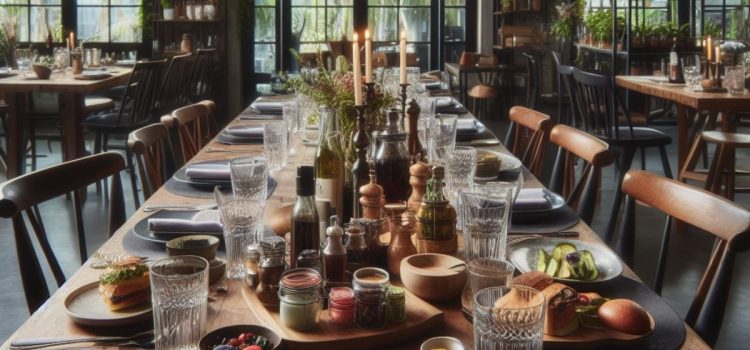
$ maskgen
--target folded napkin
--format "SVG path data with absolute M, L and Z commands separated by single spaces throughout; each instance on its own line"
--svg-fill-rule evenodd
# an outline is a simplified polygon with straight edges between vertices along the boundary
M 207 164 L 201 164 L 189 165 L 186 170 L 186 176 L 191 179 L 211 180 L 230 181 L 231 179 L 230 171 L 228 163 L 226 164 L 211 163 Z
M 552 205 L 549 199 L 549 195 L 545 189 L 521 189 L 514 203 L 513 209 L 522 211 L 551 209 Z
M 435 99 L 436 101 L 436 107 L 441 108 L 447 107 L 451 107 L 455 105 L 455 100 L 451 97 L 445 96 L 443 97 L 439 97 Z
M 480 128 L 477 120 L 472 118 L 465 119 L 458 119 L 456 129 L 457 127 L 457 133 L 475 133 L 479 132 Z
M 250 106 L 259 111 L 264 112 L 283 112 L 283 103 L 284 102 L 280 101 L 255 100 Z
M 222 232 L 222 225 L 216 221 L 197 221 L 190 219 L 164 218 L 152 218 L 148 220 L 149 230 L 153 232 L 181 233 L 185 232 L 196 233 L 213 233 Z
M 244 138 L 263 139 L 263 127 L 253 126 L 237 126 L 231 127 L 226 129 L 227 134 L 237 137 Z

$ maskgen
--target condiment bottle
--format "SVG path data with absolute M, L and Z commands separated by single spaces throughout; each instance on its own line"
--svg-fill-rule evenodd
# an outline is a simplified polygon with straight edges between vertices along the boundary
M 386 321 L 390 323 L 397 323 L 406 320 L 406 316 L 405 293 L 403 288 L 395 287 L 391 286 L 388 291 L 386 297 L 388 305 L 386 311 Z
M 366 266 L 369 262 L 369 248 L 365 239 L 363 230 L 358 221 L 352 220 L 346 230 L 347 239 L 347 243 L 345 247 L 347 255 L 346 269 L 351 275 L 358 269 Z
M 342 242 L 343 230 L 338 224 L 338 217 L 334 215 L 330 219 L 330 225 L 326 232 L 328 238 L 328 242 L 323 252 L 324 258 L 324 268 L 326 281 L 331 282 L 345 282 L 345 277 L 347 256 L 347 252 Z
M 417 162 L 410 167 L 410 177 L 409 184 L 411 185 L 412 189 L 411 195 L 407 203 L 407 210 L 414 213 L 417 213 L 421 205 L 425 190 L 427 181 L 431 175 L 430 166 L 421 162 Z
M 287 270 L 281 277 L 279 285 L 278 297 L 280 301 L 279 312 L 282 323 L 291 329 L 299 331 L 310 329 L 317 324 L 322 306 L 322 277 L 316 270 L 301 268 Z
M 457 217 L 455 208 L 450 204 L 445 195 L 443 190 L 444 184 L 444 168 L 436 165 L 433 169 L 433 174 L 427 184 L 425 193 L 422 204 L 417 214 L 417 249 L 419 253 L 426 253 L 430 252 L 443 253 L 451 253 L 457 251 L 456 238 L 456 225 Z
M 386 321 L 385 314 L 386 303 L 385 298 L 389 285 L 389 274 L 384 270 L 372 267 L 366 267 L 356 271 L 354 275 L 353 282 L 356 304 L 356 321 L 357 325 L 363 328 L 380 328 L 384 326 Z
M 418 103 L 413 99 L 411 99 L 406 110 L 406 114 L 408 117 L 408 148 L 412 163 L 416 163 L 424 159 L 425 156 L 423 147 L 418 137 L 418 122 L 420 114 L 420 108 Z
M 284 260 L 286 243 L 283 238 L 274 236 L 263 238 L 260 243 L 260 262 L 258 272 L 259 283 L 256 292 L 258 298 L 263 305 L 269 309 L 274 310 L 279 306 L 278 291 L 278 287 L 279 281 L 285 269 L 285 264 Z
M 245 278 L 246 283 L 249 287 L 254 288 L 258 285 L 258 274 L 260 258 L 260 254 L 259 250 L 258 245 L 254 244 L 248 246 L 246 251 L 245 268 L 246 271 Z
M 315 203 L 315 187 L 314 168 L 311 166 L 299 166 L 297 169 L 297 199 L 292 210 L 292 223 L 290 251 L 290 264 L 292 268 L 297 267 L 296 262 L 297 258 L 302 251 L 306 249 L 319 249 L 319 221 L 318 214 Z
M 333 287 L 329 294 L 329 319 L 331 324 L 339 328 L 347 328 L 352 326 L 355 322 L 356 310 L 355 295 L 353 290 L 348 287 Z
M 408 199 L 411 189 L 408 182 L 409 176 L 409 168 L 411 164 L 411 157 L 407 148 L 406 139 L 407 135 L 402 128 L 401 114 L 398 109 L 392 108 L 387 111 L 388 124 L 385 131 L 381 137 L 382 140 L 375 157 L 375 166 L 378 182 L 383 188 L 386 203 L 402 202 Z
M 308 268 L 313 269 L 319 272 L 323 277 L 323 262 L 321 258 L 320 251 L 316 249 L 307 249 L 303 250 L 297 258 L 297 268 Z
M 390 213 L 389 217 L 391 232 L 391 241 L 388 247 L 387 256 L 388 269 L 391 274 L 399 278 L 401 261 L 405 258 L 409 256 L 417 253 L 417 249 L 413 244 L 411 240 L 411 236 L 414 231 L 416 225 L 413 213 L 405 212 L 406 208 L 406 204 L 387 204 L 386 208 Z

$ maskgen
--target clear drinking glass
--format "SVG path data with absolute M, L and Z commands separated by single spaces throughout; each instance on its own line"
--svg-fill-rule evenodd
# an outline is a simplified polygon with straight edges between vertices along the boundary
M 155 346 L 157 350 L 186 349 L 198 349 L 198 343 L 206 331 L 208 291 L 208 271 L 209 263 L 203 258 L 196 256 L 177 256 L 159 260 L 150 266 L 150 277 L 154 324 Z
M 510 196 L 508 201 L 513 204 L 520 190 L 523 186 L 523 178 L 521 174 L 519 174 L 519 178 L 515 181 L 509 182 L 503 182 L 499 181 L 483 183 L 474 183 L 472 188 L 459 191 L 458 193 L 457 202 L 458 227 L 466 234 L 464 223 L 466 222 L 466 213 L 468 209 L 465 205 L 464 197 L 478 195 L 488 195 L 503 198 Z M 469 239 L 465 237 L 465 243 L 469 243 Z
M 25 75 L 30 73 L 30 67 L 32 59 L 32 53 L 30 49 L 15 49 L 15 55 L 17 67 L 20 73 Z
M 268 162 L 265 157 L 251 157 L 249 158 L 240 158 L 230 161 L 230 170 L 233 195 L 236 197 L 259 201 L 264 204 L 267 196 L 267 190 L 269 166 Z
M 407 82 L 409 85 L 407 88 L 407 99 L 413 99 L 417 97 L 418 88 L 421 71 L 419 67 L 407 67 Z M 399 84 L 399 89 L 401 88 Z M 400 94 L 400 89 L 399 93 Z
M 505 260 L 506 254 L 507 233 L 513 197 L 510 186 L 504 193 L 499 191 L 495 193 L 467 192 L 462 192 L 460 200 L 461 212 L 463 219 L 465 246 L 465 260 L 469 261 L 479 258 L 488 258 L 500 260 Z
M 474 300 L 475 307 L 473 321 L 475 349 L 483 349 L 503 350 L 507 349 L 520 350 L 533 350 L 542 349 L 545 311 L 544 311 L 545 299 L 543 293 L 531 288 L 519 286 L 512 287 L 492 287 L 483 289 L 476 293 Z M 503 303 L 501 299 L 505 297 L 513 302 Z
M 385 92 L 399 98 L 401 89 L 400 86 L 400 72 L 399 68 L 387 68 L 383 73 L 383 81 L 382 85 Z
M 263 132 L 264 140 L 263 144 L 264 156 L 266 159 L 268 164 L 269 170 L 279 170 L 283 168 L 287 165 L 287 156 L 288 142 L 287 123 L 283 121 L 279 121 L 277 122 L 270 122 L 265 124 Z
M 447 194 L 449 198 L 455 198 L 460 190 L 471 188 L 477 165 L 477 152 L 475 148 L 471 147 L 460 146 L 455 148 L 448 157 L 447 166 Z
M 244 279 L 245 269 L 245 248 L 250 245 L 255 245 L 259 242 L 263 227 L 262 223 L 264 212 L 264 205 L 258 201 L 245 198 L 231 197 L 226 197 L 221 194 L 217 187 L 215 193 L 220 215 L 220 220 L 222 224 L 225 244 L 227 261 L 226 276 L 229 279 Z
M 699 55 L 689 55 L 681 58 L 682 69 L 686 85 L 689 90 L 693 90 L 697 89 L 701 87 L 703 78 L 701 70 L 702 66 Z
M 514 270 L 514 265 L 510 262 L 505 260 L 501 260 L 484 258 L 472 259 L 468 264 L 469 276 L 469 283 L 471 291 L 471 295 L 474 295 L 481 290 L 490 287 L 499 287 L 508 286 L 512 278 Z
M 455 147 L 456 139 L 457 123 L 458 115 L 438 115 L 437 119 L 434 123 L 431 143 L 432 147 L 432 156 L 431 160 L 434 165 L 445 165 L 448 157 Z
M 431 115 L 420 114 L 420 118 L 418 119 L 418 123 L 417 128 L 419 141 L 426 149 L 426 154 L 424 156 L 429 162 L 432 158 L 432 148 L 431 137 L 434 119 Z
M 724 81 L 728 90 L 730 94 L 735 95 L 744 95 L 745 75 L 745 69 L 743 65 L 738 65 L 736 66 L 729 66 L 725 67 L 725 74 Z
M 300 130 L 299 105 L 296 100 L 292 100 L 283 103 L 283 118 L 286 123 L 287 127 L 289 133 L 294 133 Z
M 664 78 L 668 77 L 668 68 L 667 61 L 663 59 L 653 63 L 652 75 L 655 77 L 660 78 Z

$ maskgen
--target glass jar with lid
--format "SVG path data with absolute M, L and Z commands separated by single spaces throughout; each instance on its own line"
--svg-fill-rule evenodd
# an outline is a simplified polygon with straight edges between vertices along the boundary
M 356 309 L 354 292 L 351 288 L 345 287 L 333 287 L 329 294 L 329 307 L 328 305 L 330 323 L 334 326 L 341 328 L 348 328 L 355 324 Z
M 315 249 L 306 249 L 301 252 L 297 258 L 297 268 L 310 268 L 318 271 L 322 276 L 323 272 L 323 264 L 321 256 L 320 251 Z
M 384 326 L 386 321 L 385 308 L 386 310 L 386 293 L 389 287 L 389 273 L 381 268 L 367 267 L 357 270 L 354 274 L 353 284 L 356 304 L 356 316 L 355 318 L 357 325 L 363 328 L 380 328 Z
M 362 227 L 357 219 L 352 219 L 346 229 L 347 242 L 345 246 L 347 253 L 347 272 L 351 275 L 357 270 L 368 265 L 370 261 L 370 254 L 368 245 Z
M 280 279 L 278 295 L 280 302 L 279 308 L 280 318 L 283 324 L 291 329 L 300 331 L 309 329 L 317 325 L 322 305 L 322 278 L 320 273 L 314 269 L 304 268 L 295 268 L 284 272 Z
M 258 277 L 259 283 L 256 292 L 258 298 L 265 307 L 274 310 L 279 306 L 278 292 L 278 285 L 281 277 L 286 267 L 284 259 L 286 242 L 282 237 L 265 237 L 260 243 L 260 261 L 258 269 Z
M 390 287 L 387 293 L 386 297 L 388 305 L 386 311 L 386 318 L 387 322 L 392 323 L 402 322 L 402 321 L 406 320 L 406 316 L 405 293 L 403 288 L 397 287 Z

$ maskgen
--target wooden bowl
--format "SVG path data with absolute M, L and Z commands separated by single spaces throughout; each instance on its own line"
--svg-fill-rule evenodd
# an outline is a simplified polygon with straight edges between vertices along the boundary
M 208 261 L 212 261 L 215 257 L 220 241 L 218 237 L 207 235 L 190 235 L 173 239 L 167 242 L 166 246 L 167 254 L 171 256 L 193 255 L 202 257 Z
M 273 345 L 272 349 L 274 350 L 279 349 L 282 341 L 281 337 L 273 331 L 265 327 L 257 325 L 234 325 L 216 329 L 208 333 L 202 337 L 199 343 L 199 350 L 212 350 L 214 346 L 221 345 L 224 340 L 238 337 L 242 333 L 250 332 L 267 338 Z
M 50 78 L 52 72 L 51 69 L 44 65 L 32 64 L 32 69 L 39 79 L 45 80 Z
M 402 260 L 401 265 L 401 279 L 404 286 L 412 293 L 423 299 L 430 301 L 447 301 L 458 297 L 462 292 L 467 280 L 467 266 L 463 261 L 454 257 L 448 255 L 431 253 L 423 253 L 410 256 Z

